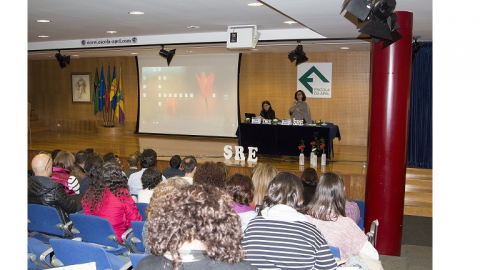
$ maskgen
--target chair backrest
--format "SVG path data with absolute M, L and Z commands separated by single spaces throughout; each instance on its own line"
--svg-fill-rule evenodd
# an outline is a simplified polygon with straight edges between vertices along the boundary
M 132 265 L 134 269 L 135 269 L 140 260 L 147 256 L 146 254 L 132 253 L 130 254 L 129 254 Z
M 141 252 L 145 252 L 143 237 L 142 235 L 144 226 L 145 225 L 145 221 L 132 221 L 131 224 L 133 231 L 134 236 L 131 240 L 133 244 L 134 243 L 137 250 L 137 251 Z
M 138 203 L 138 202 L 134 204 L 137 206 L 138 210 L 142 217 L 142 220 L 145 221 L 146 221 L 147 217 L 146 216 L 146 208 L 148 205 L 148 203 Z
M 333 246 L 329 246 L 331 252 L 333 256 L 333 257 L 337 258 L 341 258 L 340 253 L 340 249 L 337 247 Z
M 358 223 L 357 224 L 364 232 L 364 228 L 365 212 L 365 201 L 355 200 L 351 200 L 354 202 L 359 206 L 360 212 L 360 218 Z
M 60 217 L 58 212 L 54 207 L 36 204 L 28 204 L 28 219 L 29 221 L 28 226 L 28 230 L 34 232 L 44 233 L 48 234 L 62 237 L 66 236 L 65 232 L 61 229 L 55 226 L 64 224 Z
M 379 223 L 378 219 L 372 221 L 369 232 L 367 232 L 368 241 L 375 247 L 376 247 L 378 231 Z
M 108 220 L 104 218 L 91 215 L 81 214 L 71 214 L 70 217 L 73 223 L 74 228 L 80 232 L 74 235 L 81 238 L 83 242 L 94 243 L 106 246 L 115 247 L 120 247 L 117 243 L 109 238 L 110 235 L 115 235 L 113 228 Z
M 49 268 L 49 266 L 45 265 L 41 262 L 40 258 L 43 252 L 47 251 L 50 248 L 46 244 L 36 238 L 28 237 L 28 245 L 29 261 L 29 265 L 31 266 L 35 265 L 39 266 L 44 269 L 45 268 Z M 45 258 L 46 262 L 50 262 L 50 254 L 48 254 Z M 30 254 L 32 254 L 34 258 L 30 258 Z
M 108 253 L 101 247 L 91 244 L 73 240 L 61 239 L 51 239 L 50 242 L 56 257 L 62 262 L 64 266 L 88 263 L 91 262 L 95 262 L 97 269 L 112 269 L 116 270 L 125 265 L 124 261 L 112 254 Z

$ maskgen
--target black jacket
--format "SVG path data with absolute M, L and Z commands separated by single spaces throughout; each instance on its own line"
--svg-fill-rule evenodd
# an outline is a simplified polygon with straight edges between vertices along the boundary
M 49 206 L 56 208 L 63 222 L 66 223 L 70 221 L 68 214 L 80 211 L 82 209 L 81 202 L 82 195 L 68 195 L 61 184 L 52 180 L 51 178 L 42 176 L 33 176 L 28 178 L 28 204 L 37 204 Z

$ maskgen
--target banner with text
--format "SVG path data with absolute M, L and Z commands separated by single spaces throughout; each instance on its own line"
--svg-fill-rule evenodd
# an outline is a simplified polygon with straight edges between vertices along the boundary
M 303 90 L 307 98 L 331 98 L 332 72 L 332 63 L 303 63 L 297 67 L 297 90 Z

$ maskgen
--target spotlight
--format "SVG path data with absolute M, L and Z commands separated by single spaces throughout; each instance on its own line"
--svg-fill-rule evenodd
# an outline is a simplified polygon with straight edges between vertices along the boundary
M 167 59 L 167 65 L 169 66 L 170 63 L 172 59 L 175 54 L 176 49 L 175 49 L 168 51 L 167 52 L 164 48 L 164 45 L 161 45 L 162 49 L 159 51 L 159 55 Z
M 396 6 L 396 0 L 381 0 L 377 2 L 376 0 L 344 0 L 344 8 L 346 4 L 346 10 L 358 18 L 360 23 L 367 22 L 367 24 L 359 30 L 359 32 L 370 35 L 376 44 L 380 40 L 384 41 L 382 49 L 399 40 L 402 38 L 401 34 L 396 31 L 401 27 L 396 23 L 397 19 L 397 15 L 393 12 Z
M 288 57 L 291 62 L 294 62 L 292 61 L 296 60 L 296 66 L 309 60 L 307 59 L 305 52 L 303 51 L 303 47 L 304 46 L 300 45 L 300 41 L 298 41 L 298 44 L 295 50 L 289 52 Z
M 70 64 L 70 56 L 63 55 L 63 56 L 61 55 L 60 50 L 57 51 L 59 52 L 54 55 L 59 63 L 59 64 L 62 69 L 66 67 L 68 65 L 66 64 Z

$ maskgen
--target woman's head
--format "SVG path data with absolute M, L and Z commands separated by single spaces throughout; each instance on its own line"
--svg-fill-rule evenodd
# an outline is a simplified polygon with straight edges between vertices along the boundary
M 304 91 L 301 90 L 297 90 L 294 97 L 295 100 L 299 101 L 302 100 L 300 101 L 305 101 L 306 99 L 306 97 Z
M 232 197 L 234 202 L 244 205 L 248 205 L 252 201 L 253 197 L 253 192 L 254 190 L 253 183 L 250 177 L 237 173 L 235 173 L 227 180 L 226 185 L 226 190 Z
M 155 201 L 147 223 L 148 237 L 147 244 L 152 254 L 162 255 L 169 250 L 173 260 L 173 269 L 179 269 L 181 265 L 181 258 L 178 250 L 185 241 L 200 240 L 205 247 L 204 254 L 213 260 L 218 260 L 230 263 L 239 263 L 244 257 L 245 253 L 241 244 L 242 232 L 240 219 L 231 206 L 231 197 L 224 191 L 210 185 L 188 185 L 174 190 Z
M 279 172 L 273 179 L 268 186 L 268 190 L 264 200 L 264 207 L 270 207 L 278 204 L 282 204 L 290 206 L 295 209 L 299 210 L 302 208 L 303 200 L 303 187 L 299 178 L 295 175 L 291 173 L 287 172 Z
M 154 189 L 162 180 L 162 174 L 158 169 L 158 168 L 153 166 L 146 169 L 142 175 L 141 180 L 143 189 Z
M 223 173 L 224 181 L 226 181 L 228 176 L 228 174 L 227 167 L 225 163 L 221 161 L 215 163 L 219 166 Z
M 85 169 L 86 173 L 89 177 L 93 179 L 99 175 L 101 173 L 99 173 L 103 166 L 104 161 L 101 155 L 97 153 L 96 153 L 89 155 L 85 161 Z
M 179 176 L 173 176 L 175 177 L 168 178 L 160 183 L 153 189 L 153 193 L 151 197 L 150 202 L 146 209 L 146 213 L 147 217 L 149 217 L 151 211 L 156 208 L 154 207 L 159 200 L 164 196 L 169 193 L 173 190 L 187 185 L 190 185 L 186 180 Z
M 269 184 L 272 180 L 278 173 L 277 169 L 273 165 L 260 163 L 255 166 L 253 170 L 252 181 L 254 185 L 254 195 L 253 200 L 255 205 L 262 205 L 264 197 L 266 193 Z
M 224 174 L 221 168 L 214 162 L 208 161 L 197 167 L 196 171 L 193 177 L 193 183 L 201 185 L 210 185 L 218 187 L 224 189 L 225 185 Z
M 75 161 L 75 157 L 74 156 L 71 152 L 65 151 L 59 151 L 54 160 L 53 166 L 66 169 L 70 171 L 73 170 Z
M 346 216 L 345 209 L 345 203 L 344 182 L 342 178 L 336 174 L 331 172 L 326 172 L 320 178 L 316 190 L 311 202 L 306 206 L 306 213 L 311 216 L 318 219 L 327 221 L 336 219 L 339 215 Z
M 300 179 L 301 179 L 301 181 L 307 184 L 312 186 L 316 186 L 318 182 L 318 176 L 317 171 L 313 168 L 308 168 L 304 170 Z
M 273 110 L 273 108 L 271 106 L 270 102 L 267 100 L 266 100 L 262 102 L 262 109 L 266 111 L 267 111 L 271 109 Z

